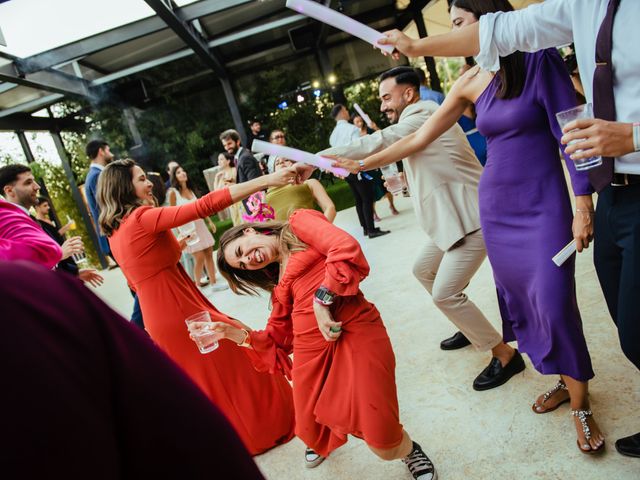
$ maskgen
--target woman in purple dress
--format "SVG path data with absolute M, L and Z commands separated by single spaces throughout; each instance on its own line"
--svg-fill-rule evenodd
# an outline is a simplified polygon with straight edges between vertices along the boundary
M 531 54 L 518 52 L 501 59 L 501 70 L 495 74 L 473 67 L 458 80 L 437 112 L 415 133 L 379 153 L 364 160 L 364 169 L 378 168 L 424 148 L 454 124 L 468 105 L 475 104 L 478 130 L 488 139 L 488 158 L 479 186 L 480 218 L 488 256 L 493 268 L 503 322 L 504 341 L 518 340 L 519 349 L 527 353 L 536 369 L 543 374 L 560 374 L 560 379 L 554 388 L 537 398 L 532 408 L 535 413 L 549 413 L 570 400 L 581 452 L 592 453 L 603 450 L 604 438 L 593 418 L 588 399 L 588 381 L 594 376 L 576 301 L 573 258 L 558 268 L 550 259 L 574 237 L 580 250 L 587 247 L 592 235 L 593 204 L 587 175 L 576 171 L 572 161 L 566 160 L 578 209 L 572 223 L 571 203 L 558 154 L 560 132 L 554 113 L 576 106 L 575 92 L 557 50 L 547 50 Z M 494 11 L 508 11 L 513 9 L 507 0 L 452 0 L 450 10 L 453 26 L 457 28 L 477 21 L 480 15 Z M 335 164 L 353 171 L 361 169 L 357 162 L 340 158 Z

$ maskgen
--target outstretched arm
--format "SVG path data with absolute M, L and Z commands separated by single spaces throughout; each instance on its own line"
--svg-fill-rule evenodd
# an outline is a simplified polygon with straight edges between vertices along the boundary
M 424 149 L 455 124 L 462 114 L 469 103 L 463 96 L 463 91 L 468 79 L 466 73 L 454 86 L 443 103 L 417 131 L 397 141 L 383 150 L 362 160 L 363 164 L 362 169 L 359 162 L 348 158 L 338 157 L 332 165 L 344 168 L 354 173 L 364 170 L 371 170 L 385 166 L 398 161 Z
M 326 218 L 331 222 L 335 219 L 336 213 L 335 205 L 320 182 L 315 179 L 309 179 L 306 183 L 310 189 L 317 205 L 321 208 Z

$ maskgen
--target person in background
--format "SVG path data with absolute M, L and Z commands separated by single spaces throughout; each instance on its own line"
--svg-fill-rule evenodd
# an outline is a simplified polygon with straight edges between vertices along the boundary
M 264 331 L 252 331 L 221 322 L 214 325 L 213 330 L 229 342 L 246 346 L 256 368 L 262 371 L 285 372 L 292 379 L 296 421 L 296 433 L 309 449 L 324 458 L 346 443 L 349 434 L 360 437 L 377 456 L 384 460 L 402 459 L 414 479 L 435 480 L 437 476 L 433 463 L 400 424 L 395 377 L 395 359 L 392 347 L 378 310 L 364 296 L 359 287 L 371 270 L 357 240 L 332 224 L 319 212 L 312 210 L 296 210 L 287 222 L 254 223 L 232 228 L 222 235 L 217 265 L 235 293 L 257 294 L 261 290 L 271 294 L 271 314 Z
M 163 181 L 160 173 L 150 171 L 146 173 L 148 178 L 153 184 L 153 195 L 156 200 L 156 206 L 161 206 L 165 204 L 166 200 L 166 191 L 165 182 Z
M 286 135 L 284 131 L 279 129 L 276 129 L 271 132 L 269 139 L 270 143 L 272 143 L 283 146 L 286 146 Z M 267 160 L 267 167 L 268 173 L 273 173 L 275 170 L 274 165 L 275 159 L 276 161 L 277 156 L 271 155 Z
M 248 148 L 251 149 L 253 140 L 268 141 L 269 137 L 269 132 L 262 129 L 262 123 L 257 119 L 252 119 L 249 124 L 250 129 L 249 142 Z
M 374 187 L 373 177 L 366 173 L 364 174 L 360 173 L 355 174 L 351 173 L 345 178 L 348 184 L 354 197 L 356 210 L 360 224 L 363 229 L 363 234 L 371 238 L 376 238 L 391 233 L 387 230 L 382 230 L 374 225 L 373 213 L 374 195 Z M 329 140 L 330 147 L 339 147 L 349 144 L 360 137 L 360 130 L 354 125 L 349 122 L 350 117 L 348 111 L 344 105 L 340 104 L 335 104 L 331 112 L 331 116 L 335 119 L 336 123 Z
M 174 169 L 179 165 L 178 162 L 172 160 L 167 163 L 166 170 L 166 176 L 167 180 L 165 182 L 165 190 L 169 190 L 171 187 L 171 176 Z
M 69 221 L 66 225 L 60 228 L 49 218 L 50 205 L 50 201 L 47 197 L 38 196 L 34 207 L 37 221 L 45 232 L 60 245 L 62 246 L 66 240 L 65 235 L 68 230 L 75 224 L 74 220 Z M 73 255 L 60 261 L 56 267 L 57 269 L 78 277 L 92 286 L 97 287 L 103 284 L 104 278 L 94 269 L 80 269 L 73 258 Z
M 193 256 L 195 261 L 194 270 L 194 280 L 199 287 L 206 287 L 208 284 L 213 291 L 218 291 L 226 289 L 226 285 L 216 285 L 216 276 L 215 267 L 213 259 L 213 249 L 215 241 L 211 233 L 216 231 L 216 227 L 211 218 L 207 217 L 206 221 L 209 225 L 210 231 L 205 223 L 205 220 L 201 219 L 194 220 L 195 228 L 195 233 L 198 238 L 198 242 L 192 245 L 187 244 L 185 251 Z M 172 171 L 171 182 L 171 186 L 167 195 L 170 206 L 183 205 L 190 203 L 195 202 L 198 198 L 184 168 L 179 165 Z M 208 277 L 208 281 L 202 282 L 202 276 L 205 268 Z
M 233 165 L 234 161 L 234 157 L 230 154 L 226 152 L 223 152 L 218 155 L 218 164 L 220 169 L 216 174 L 214 180 L 214 190 L 219 190 L 236 183 L 237 171 Z M 244 208 L 241 202 L 238 202 L 218 213 L 219 217 L 221 213 L 226 212 L 226 214 L 220 219 L 231 218 L 234 226 L 242 223 L 242 212 Z
M 439 105 L 441 105 L 445 98 L 444 93 L 436 91 L 429 88 L 427 78 L 425 73 L 422 68 L 414 68 L 419 78 L 420 82 L 420 99 L 424 101 L 433 101 Z
M 374 178 L 374 192 L 373 217 L 375 222 L 379 222 L 381 220 L 376 211 L 375 206 L 375 202 L 379 201 L 381 198 L 386 197 L 389 203 L 389 207 L 392 215 L 398 215 L 399 213 L 394 204 L 393 195 L 388 191 L 384 185 L 384 181 L 380 169 L 370 170 L 369 174 Z M 369 127 L 358 113 L 352 115 L 352 122 L 360 131 L 360 136 L 366 136 L 380 130 L 375 122 L 371 121 L 372 125 Z M 397 163 L 401 165 L 401 161 Z
M 184 319 L 197 313 L 207 312 L 213 320 L 232 323 L 239 326 L 243 324 L 217 310 L 189 278 L 178 262 L 181 249 L 171 229 L 199 219 L 203 219 L 257 191 L 295 181 L 298 171 L 290 169 L 209 193 L 194 201 L 173 207 L 153 207 L 152 183 L 147 180 L 143 170 L 131 159 L 115 161 L 105 169 L 100 185 L 98 198 L 101 206 L 101 226 L 109 237 L 114 254 L 128 283 L 138 293 L 147 331 L 152 339 L 194 380 L 207 395 L 227 416 L 252 454 L 258 454 L 289 440 L 293 434 L 293 407 L 290 387 L 283 375 L 270 375 L 257 372 L 241 349 L 222 343 L 214 353 L 206 355 L 200 353 L 197 346 L 190 338 Z
M 235 166 L 237 173 L 236 180 L 236 184 L 240 184 L 257 178 L 262 176 L 260 165 L 249 149 L 243 147 L 240 137 L 237 131 L 231 129 L 223 132 L 219 137 L 225 151 L 234 157 Z M 247 207 L 246 200 L 243 201 L 246 213 L 250 213 Z
M 105 141 L 100 139 L 95 139 L 86 144 L 85 152 L 90 161 L 89 170 L 85 179 L 84 189 L 86 198 L 93 221 L 95 230 L 98 236 L 100 249 L 105 256 L 110 256 L 110 249 L 107 238 L 101 233 L 99 225 L 99 216 L 100 212 L 96 197 L 97 186 L 99 177 L 104 167 L 113 160 L 114 156 L 111 152 L 109 144 Z
M 4 262 L 0 263 L 0 278 L 11 280 L 0 282 L 0 310 L 4 318 L 16 321 L 0 321 L 0 357 L 4 394 L 0 396 L 3 435 L 0 440 L 2 476 L 8 479 L 64 478 L 68 480 L 134 478 L 211 478 L 212 467 L 216 477 L 232 480 L 264 480 L 238 436 L 221 411 L 211 403 L 192 381 L 140 331 L 132 326 L 76 280 L 66 275 L 59 275 L 27 262 Z M 59 248 L 34 222 L 32 228 Z M 0 200 L 0 224 L 3 209 Z
M 275 220 L 280 221 L 287 221 L 290 215 L 295 211 L 299 209 L 313 209 L 317 205 L 329 221 L 332 223 L 336 215 L 336 209 L 333 202 L 322 185 L 318 180 L 310 178 L 303 183 L 298 185 L 287 185 L 280 187 L 273 187 L 267 190 L 266 199 L 266 203 L 274 209 L 275 216 Z M 293 166 L 296 162 L 280 157 L 275 160 L 275 171 Z

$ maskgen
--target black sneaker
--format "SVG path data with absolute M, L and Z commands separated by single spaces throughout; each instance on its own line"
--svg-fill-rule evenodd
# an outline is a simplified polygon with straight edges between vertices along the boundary
M 408 456 L 402 459 L 402 460 L 406 465 L 415 480 L 437 480 L 437 473 L 433 464 L 431 461 L 423 451 L 419 444 L 414 441 L 413 444 L 413 450 Z

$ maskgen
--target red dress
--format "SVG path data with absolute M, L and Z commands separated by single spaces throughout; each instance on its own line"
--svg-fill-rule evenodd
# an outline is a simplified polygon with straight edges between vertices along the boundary
M 190 204 L 174 207 L 140 207 L 127 217 L 109 239 L 111 249 L 130 286 L 137 292 L 146 328 L 152 338 L 200 387 L 228 418 L 252 454 L 261 453 L 292 438 L 294 425 L 292 394 L 290 385 L 282 374 L 272 375 L 257 371 L 252 365 L 243 349 L 228 341 L 221 342 L 218 349 L 208 354 L 200 354 L 196 345 L 189 337 L 184 319 L 198 311 L 208 310 L 213 321 L 222 321 L 238 326 L 237 322 L 217 310 L 197 288 L 179 264 L 180 249 L 171 229 L 199 218 L 204 218 L 232 204 L 228 188 L 209 194 Z
M 272 313 L 265 330 L 251 332 L 251 349 L 246 349 L 257 367 L 274 373 L 283 372 L 292 376 L 296 421 L 296 433 L 308 447 L 325 456 L 347 442 L 347 433 L 362 438 L 371 446 L 382 449 L 398 447 L 402 439 L 402 427 L 400 423 L 395 381 L 395 357 L 384 325 L 376 307 L 365 299 L 358 285 L 369 274 L 369 267 L 357 241 L 347 233 L 331 224 L 321 213 L 313 210 L 297 210 L 289 219 L 293 233 L 309 247 L 290 255 L 283 275 L 272 295 Z M 342 334 L 336 342 L 327 342 L 320 333 L 313 310 L 313 294 L 321 284 L 339 295 L 331 308 L 334 320 L 342 322 Z M 293 350 L 293 366 L 291 370 L 288 355 Z

